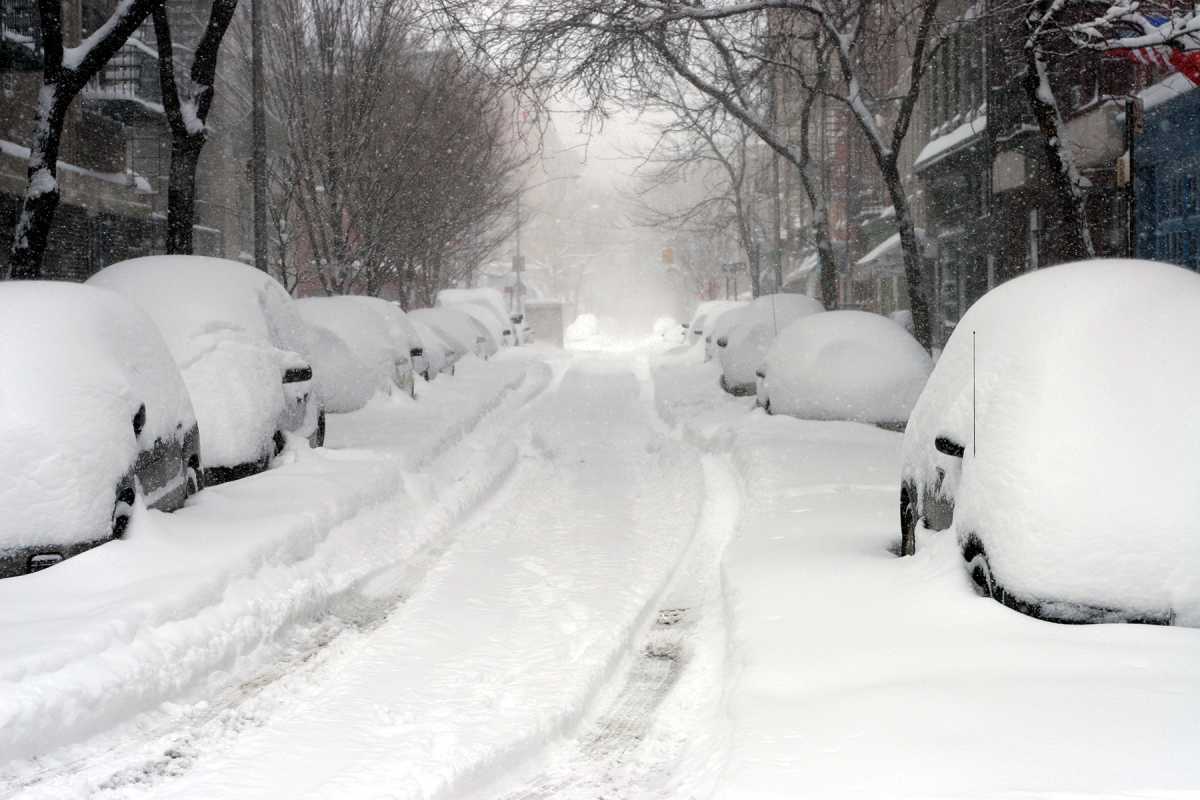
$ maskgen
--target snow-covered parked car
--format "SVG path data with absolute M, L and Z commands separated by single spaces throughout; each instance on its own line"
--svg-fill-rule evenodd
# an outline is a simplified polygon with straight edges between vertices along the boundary
M 739 320 L 741 313 L 750 305 L 745 301 L 731 301 L 730 305 L 717 308 L 706 315 L 703 336 L 705 354 L 704 358 L 706 362 L 717 357 L 718 341 L 727 335 L 730 330 Z
M 500 290 L 485 287 L 469 289 L 444 289 L 438 292 L 435 307 L 455 307 L 475 317 L 487 327 L 496 341 L 497 347 L 519 344 L 514 330 L 514 326 Z
M 770 412 L 807 419 L 856 421 L 902 430 L 931 372 L 932 360 L 918 342 L 905 329 L 884 316 L 852 309 L 820 312 L 797 320 L 781 331 L 764 359 L 757 390 L 760 404 Z
M 901 553 L 914 553 L 920 527 L 953 530 L 970 575 L 983 592 L 1014 609 L 1044 619 L 1068 622 L 1142 621 L 1200 626 L 1200 493 L 1196 489 L 1200 449 L 1200 420 L 1190 406 L 1200 389 L 1200 276 L 1180 268 L 1144 261 L 1102 260 L 1053 267 L 1018 277 L 980 298 L 959 322 L 911 416 L 903 443 L 901 482 Z
M 355 354 L 347 342 L 328 329 L 315 324 L 309 324 L 307 348 L 314 375 L 315 391 L 325 410 L 330 413 L 346 413 L 363 408 L 377 392 L 375 373 Z
M 772 343 L 781 331 L 796 320 L 824 311 L 823 304 L 807 295 L 791 293 L 762 295 L 743 308 L 735 311 L 736 316 L 728 332 L 718 337 L 716 344 L 722 371 L 720 384 L 726 391 L 739 396 L 755 394 L 757 385 L 757 373 Z
M 484 326 L 471 315 L 454 308 L 416 308 L 408 314 L 415 322 L 427 325 L 447 344 L 458 354 L 458 359 L 469 353 L 478 356 L 482 359 L 497 353 L 493 342 Z
M 432 381 L 440 374 L 454 375 L 455 364 L 462 354 L 453 347 L 431 327 L 416 319 L 409 312 L 408 319 L 415 330 L 421 342 L 424 353 L 423 359 L 424 369 L 422 374 L 427 381 Z
M 41 282 L 6 282 L 0 285 L 0 362 L 5 379 L 0 392 L 0 472 L 5 478 L 0 484 L 0 578 L 37 571 L 124 534 L 139 493 L 147 506 L 170 512 L 201 486 L 200 444 L 196 418 L 180 372 L 154 324 L 138 307 L 112 292 L 74 284 Z
M 87 283 L 115 291 L 134 301 L 155 322 L 181 372 L 199 424 L 205 484 L 216 484 L 262 471 L 285 446 L 287 433 L 307 438 L 312 446 L 321 446 L 324 438 L 324 410 L 313 392 L 313 371 L 306 352 L 309 334 L 288 293 L 270 276 L 245 264 L 223 259 L 198 256 L 150 256 L 117 263 L 98 272 Z
M 398 303 L 375 297 L 355 295 L 346 295 L 347 300 L 374 314 L 383 321 L 392 343 L 394 355 L 394 372 L 396 383 L 404 392 L 415 398 L 416 394 L 416 376 L 427 368 L 425 362 L 423 348 L 417 332 Z
M 712 300 L 700 303 L 693 315 L 691 320 L 686 326 L 687 330 L 686 343 L 691 344 L 697 341 L 703 341 L 708 321 L 725 310 L 736 307 L 741 304 L 737 301 Z
M 348 359 L 339 365 L 329 381 L 320 377 L 315 380 L 321 397 L 338 395 L 340 389 L 331 383 L 336 379 L 354 379 L 363 382 L 368 398 L 378 393 L 389 395 L 396 391 L 410 394 L 412 385 L 412 365 L 407 338 L 398 344 L 383 315 L 348 296 L 306 298 L 295 301 L 296 309 L 309 326 L 329 332 L 346 344 L 343 355 Z

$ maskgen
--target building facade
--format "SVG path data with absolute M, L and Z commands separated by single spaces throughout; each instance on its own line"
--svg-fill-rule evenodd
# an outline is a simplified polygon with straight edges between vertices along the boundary
M 161 102 L 157 53 L 152 25 L 148 22 L 138 30 L 72 104 L 65 125 L 58 169 L 61 197 L 44 262 L 46 278 L 84 280 L 103 266 L 123 259 L 164 251 L 171 140 Z M 208 120 L 211 133 L 198 169 L 195 239 L 196 253 L 236 258 L 251 251 L 248 116 L 239 65 L 227 36 L 213 109 Z M 0 0 L 0 270 L 6 269 L 16 218 L 26 186 L 27 147 L 41 78 L 40 36 L 36 0 Z M 113 0 L 63 0 L 64 34 L 69 47 L 104 23 L 115 5 Z M 209 4 L 202 0 L 186 0 L 168 5 L 177 50 L 191 50 L 207 22 Z

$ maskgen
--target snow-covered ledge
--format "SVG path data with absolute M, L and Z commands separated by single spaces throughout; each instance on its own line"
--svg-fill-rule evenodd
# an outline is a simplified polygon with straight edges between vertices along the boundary
M 920 152 L 913 165 L 913 169 L 917 170 L 929 167 L 946 157 L 970 144 L 986 130 L 987 124 L 987 115 L 980 115 L 949 132 L 930 141 Z

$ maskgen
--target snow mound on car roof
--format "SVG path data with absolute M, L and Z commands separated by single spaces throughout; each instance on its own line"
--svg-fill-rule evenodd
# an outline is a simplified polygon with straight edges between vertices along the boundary
M 395 384 L 395 365 L 400 353 L 386 322 L 379 314 L 350 296 L 307 298 L 296 301 L 297 310 L 305 321 L 311 325 L 329 331 L 344 342 L 353 360 L 338 367 L 339 377 L 319 377 L 313 374 L 323 397 L 325 391 L 339 392 L 329 381 L 367 380 L 366 389 L 369 397 L 377 392 L 390 393 Z
M 0 370 L 0 441 L 0 518 L 4 519 L 0 548 L 85 541 L 103 536 L 109 531 L 118 481 L 132 466 L 140 449 L 150 449 L 156 440 L 181 440 L 196 421 L 179 372 L 153 323 L 136 306 L 111 292 L 73 284 L 42 282 L 5 282 L 0 285 Z M 143 403 L 146 409 L 145 426 L 136 440 L 131 421 Z
M 292 299 L 278 282 L 264 273 L 239 262 L 199 256 L 151 256 L 121 262 L 101 270 L 87 283 L 114 290 L 137 303 L 155 322 L 182 373 L 199 421 L 202 457 L 207 467 L 230 466 L 253 462 L 269 454 L 271 440 L 285 403 L 281 383 L 284 370 L 307 365 L 307 329 L 295 310 Z
M 469 319 L 463 314 L 452 309 L 424 309 L 410 310 L 409 315 L 414 322 L 427 325 L 441 337 L 459 356 L 476 353 L 475 342 L 477 334 Z
M 701 303 L 694 313 L 688 330 L 693 334 L 699 333 L 703 336 L 705 323 L 707 319 L 725 310 L 739 306 L 740 302 L 734 301 L 713 300 Z
M 308 346 L 317 394 L 320 398 L 326 411 L 332 413 L 345 413 L 363 408 L 371 400 L 377 389 L 376 375 L 360 360 L 345 341 L 333 332 L 316 324 L 311 324 Z
M 809 419 L 846 420 L 873 423 L 904 423 L 921 392 L 932 365 L 929 356 L 905 329 L 883 316 L 855 310 L 821 312 L 795 321 L 780 333 L 765 358 L 766 385 L 771 411 Z
M 756 384 L 756 372 L 761 365 L 772 343 L 780 331 L 796 320 L 823 311 L 823 306 L 813 298 L 799 294 L 771 294 L 757 298 L 751 304 L 733 312 L 732 325 L 725 334 L 726 346 L 717 348 L 726 385 L 730 387 L 747 387 Z
M 357 295 L 347 295 L 348 299 L 375 314 L 383 321 L 391 339 L 396 363 L 404 363 L 410 360 L 412 348 L 424 346 L 417 331 L 399 304 L 381 298 Z
M 1100 260 L 1048 268 L 1017 278 L 982 297 L 960 321 L 914 411 L 904 440 L 904 475 L 932 477 L 942 456 L 932 448 L 936 436 L 950 435 L 965 447 L 954 525 L 961 537 L 973 533 L 983 538 L 994 575 L 1013 594 L 1084 604 L 1109 605 L 1152 614 L 1174 608 L 1179 622 L 1200 626 L 1200 418 L 1191 407 L 1200 393 L 1200 276 L 1181 268 L 1144 261 Z

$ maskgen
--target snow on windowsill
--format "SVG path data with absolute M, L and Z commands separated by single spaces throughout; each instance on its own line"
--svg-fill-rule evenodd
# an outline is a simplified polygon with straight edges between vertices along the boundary
M 155 192 L 146 178 L 136 173 L 110 173 L 95 171 L 59 160 L 57 166 L 59 170 L 103 181 L 111 184 L 131 187 L 134 191 L 140 194 L 154 194 Z M 29 148 L 6 140 L 0 140 L 0 153 L 27 162 L 31 154 Z
M 968 143 L 986 130 L 987 122 L 987 115 L 982 115 L 960 125 L 951 132 L 936 138 L 927 143 L 918 156 L 913 165 L 914 169 L 930 166 Z

